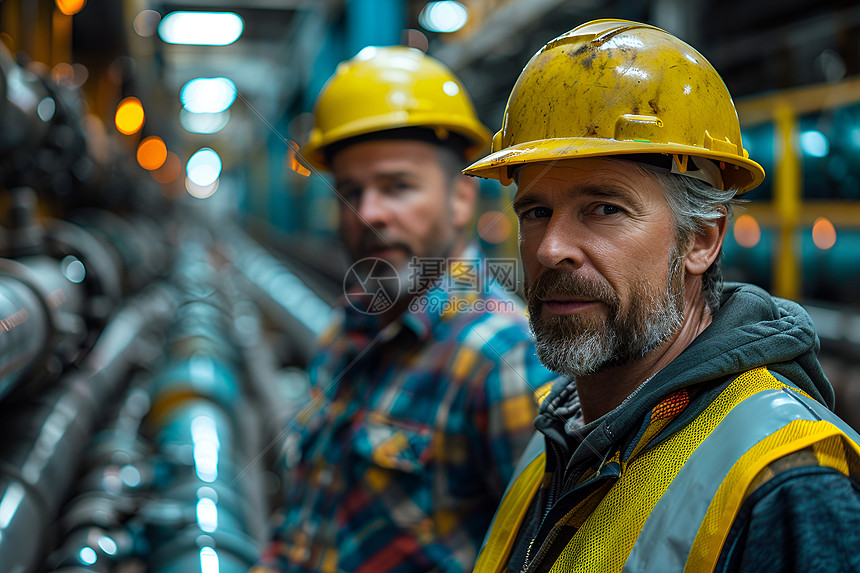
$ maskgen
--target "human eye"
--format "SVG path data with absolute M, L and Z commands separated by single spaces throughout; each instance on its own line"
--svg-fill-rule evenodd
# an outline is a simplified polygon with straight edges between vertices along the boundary
M 392 195 L 396 195 L 405 193 L 415 189 L 419 188 L 418 182 L 407 176 L 395 176 L 386 179 L 380 183 L 380 187 L 385 194 Z
M 338 195 L 342 198 L 342 200 L 352 205 L 357 205 L 360 201 L 362 189 L 358 186 L 350 185 L 340 185 L 336 187 Z
M 625 211 L 617 205 L 603 203 L 595 206 L 594 213 L 601 216 L 608 216 L 617 215 L 622 213 Z
M 552 214 L 552 210 L 546 207 L 538 206 L 524 209 L 519 212 L 519 218 L 522 220 L 533 220 L 550 217 Z

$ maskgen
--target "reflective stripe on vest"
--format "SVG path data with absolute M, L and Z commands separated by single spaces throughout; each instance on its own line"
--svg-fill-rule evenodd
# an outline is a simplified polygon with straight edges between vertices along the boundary
M 551 571 L 692 571 L 712 570 L 750 484 L 758 473 L 775 460 L 833 436 L 845 436 L 836 426 L 815 413 L 799 400 L 800 391 L 786 386 L 763 367 L 740 375 L 696 418 L 664 441 L 623 466 L 621 477 L 576 532 L 554 564 Z M 855 444 L 855 450 L 860 456 L 860 448 Z M 836 419 L 826 412 L 827 419 Z
M 519 528 L 539 487 L 545 468 L 545 444 L 543 434 L 535 432 L 520 458 L 497 511 L 492 520 L 479 553 L 478 560 L 474 569 L 474 573 L 502 571 L 505 567 Z
M 713 569 L 749 485 L 763 468 L 777 459 L 812 445 L 817 448 L 828 439 L 842 440 L 860 461 L 860 437 L 828 410 L 795 388 L 784 385 L 763 367 L 738 376 L 699 416 L 661 443 L 622 465 L 621 477 L 582 524 L 553 564 L 551 571 L 622 571 L 700 571 Z M 474 570 L 481 573 L 504 571 L 518 528 L 543 477 L 535 466 L 545 458 L 541 454 L 511 483 L 498 512 Z M 830 463 L 818 460 L 847 474 L 845 461 Z
M 795 420 L 814 420 L 819 418 L 796 399 L 792 390 L 763 390 L 746 399 L 732 409 L 720 423 L 690 456 L 650 513 L 623 568 L 624 573 L 635 573 L 651 571 L 682 571 L 687 561 L 694 538 L 717 491 L 736 462 L 751 448 L 765 438 Z M 770 412 L 762 417 L 761 412 Z

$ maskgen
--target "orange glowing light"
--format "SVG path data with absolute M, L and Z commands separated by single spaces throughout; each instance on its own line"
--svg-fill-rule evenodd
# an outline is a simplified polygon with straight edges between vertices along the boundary
M 165 160 L 159 168 L 151 172 L 151 176 L 157 183 L 166 184 L 173 182 L 180 176 L 182 169 L 182 164 L 180 159 L 177 154 L 171 151 L 167 151 Z
M 165 162 L 167 158 L 167 149 L 163 140 L 157 136 L 149 136 L 140 143 L 137 150 L 137 160 L 141 167 L 147 170 L 152 171 L 161 167 Z
M 500 243 L 507 239 L 510 235 L 512 226 L 510 220 L 501 211 L 492 210 L 484 213 L 480 216 L 477 225 L 477 230 L 480 237 L 485 241 L 494 244 Z
M 750 215 L 745 214 L 737 218 L 734 225 L 734 237 L 737 243 L 742 247 L 751 248 L 757 245 L 761 238 L 761 231 L 758 222 Z
M 86 0 L 56 0 L 56 7 L 65 15 L 71 16 L 81 11 L 86 3 Z
M 832 222 L 825 218 L 822 217 L 815 220 L 812 230 L 813 243 L 820 249 L 825 250 L 832 248 L 835 244 L 836 240 L 836 231 Z
M 288 141 L 289 148 L 288 151 L 287 159 L 290 169 L 302 176 L 306 177 L 310 175 L 310 170 L 300 163 L 297 158 L 295 148 L 296 144 L 292 141 Z
M 143 107 L 139 99 L 135 97 L 127 97 L 120 102 L 117 108 L 115 119 L 115 125 L 120 132 L 126 135 L 133 134 L 140 130 L 143 125 L 145 117 Z

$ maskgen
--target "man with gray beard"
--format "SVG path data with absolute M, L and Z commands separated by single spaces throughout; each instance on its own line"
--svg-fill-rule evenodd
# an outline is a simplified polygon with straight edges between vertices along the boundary
M 518 186 L 512 205 L 519 219 L 519 242 L 526 282 L 525 293 L 538 356 L 549 369 L 564 375 L 541 404 L 534 436 L 498 509 L 475 566 L 476 572 L 615 571 L 860 571 L 860 435 L 832 413 L 833 391 L 816 357 L 820 345 L 810 318 L 800 306 L 747 284 L 723 284 L 718 260 L 737 196 L 759 185 L 765 173 L 744 151 L 736 111 L 724 83 L 704 57 L 684 42 L 653 26 L 620 20 L 600 20 L 584 24 L 548 43 L 534 55 L 513 88 L 491 153 L 464 172 Z
M 254 572 L 326 573 L 337 572 L 396 573 L 465 572 L 471 568 L 485 533 L 519 457 L 531 437 L 537 406 L 535 391 L 556 377 L 537 361 L 524 310 L 493 276 L 494 260 L 486 258 L 470 236 L 477 203 L 479 182 L 460 173 L 463 166 L 486 150 L 490 133 L 480 122 L 463 84 L 443 63 L 415 48 L 400 46 L 368 47 L 340 65 L 321 91 L 314 108 L 314 127 L 301 153 L 317 169 L 330 172 L 339 201 L 338 231 L 354 263 L 345 282 L 354 279 L 337 306 L 336 317 L 320 338 L 318 352 L 308 367 L 311 399 L 290 424 L 283 459 L 283 500 L 273 519 L 271 535 Z
M 599 282 L 591 283 L 576 274 L 553 268 L 538 276 L 524 290 L 530 314 L 530 324 L 536 339 L 537 353 L 543 363 L 555 372 L 573 377 L 587 375 L 611 364 L 623 365 L 645 356 L 666 340 L 682 323 L 684 292 L 681 269 L 683 260 L 674 249 L 670 254 L 669 280 L 663 292 L 652 292 L 647 283 L 642 283 L 627 313 L 622 315 L 618 295 L 609 286 Z M 603 301 L 607 308 L 607 319 L 590 325 L 586 318 L 575 314 L 544 316 L 540 311 L 542 299 L 551 299 L 554 293 L 563 293 L 568 296 Z

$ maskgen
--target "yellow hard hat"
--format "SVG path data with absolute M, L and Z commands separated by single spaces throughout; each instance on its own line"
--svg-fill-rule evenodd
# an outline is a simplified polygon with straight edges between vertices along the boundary
M 643 154 L 664 156 L 673 173 L 683 173 L 706 166 L 698 158 L 710 159 L 719 171 L 709 165 L 716 187 L 728 188 L 736 185 L 740 193 L 760 185 L 765 171 L 743 149 L 738 115 L 727 88 L 718 73 L 699 52 L 664 30 L 645 24 L 621 20 L 597 20 L 582 25 L 550 41 L 533 56 L 520 75 L 507 102 L 501 130 L 494 135 L 491 153 L 463 170 L 467 174 L 499 180 L 506 185 L 511 183 L 509 168 L 520 164 L 576 158 Z M 689 166 L 691 156 L 698 167 Z
M 317 168 L 328 168 L 323 151 L 326 146 L 358 136 L 377 132 L 410 127 L 426 127 L 434 130 L 438 139 L 444 141 L 451 132 L 466 138 L 466 158 L 472 160 L 485 153 L 490 141 L 490 132 L 478 119 L 473 105 L 463 86 L 445 65 L 415 48 L 396 46 L 392 47 L 367 47 L 353 58 L 340 64 L 334 75 L 327 82 L 316 102 L 314 111 L 315 123 L 309 140 L 302 150 L 304 157 Z

